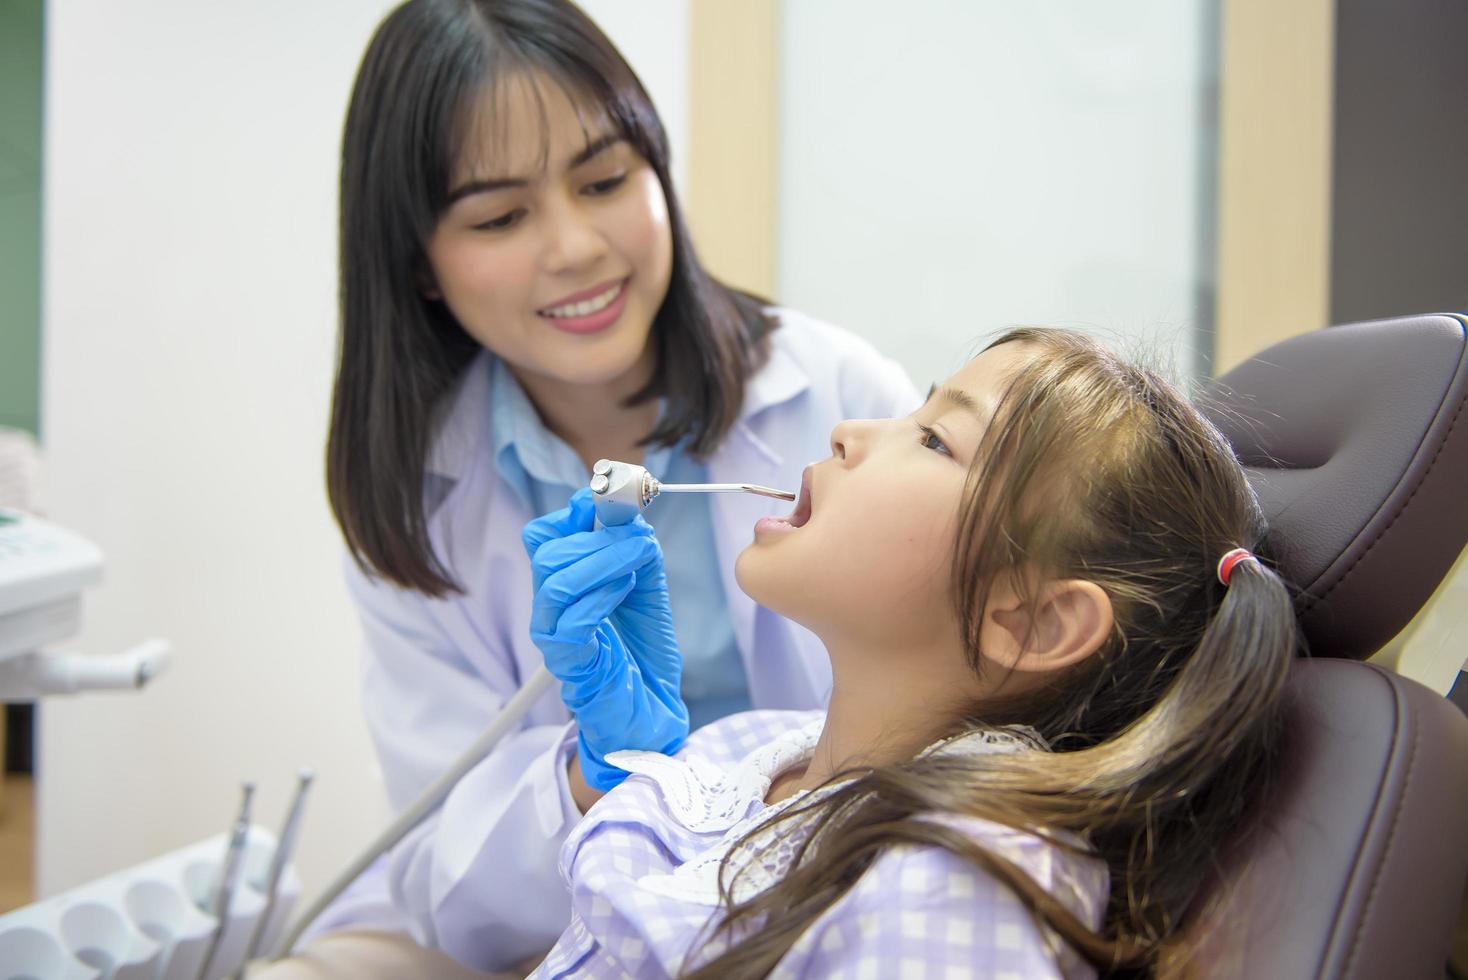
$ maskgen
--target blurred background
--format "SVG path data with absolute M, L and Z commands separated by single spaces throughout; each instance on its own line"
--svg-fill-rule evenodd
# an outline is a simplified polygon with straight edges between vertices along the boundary
M 0 911 L 224 830 L 245 777 L 258 782 L 256 818 L 274 827 L 301 765 L 319 772 L 297 859 L 308 893 L 324 884 L 389 816 L 357 702 L 355 621 L 341 585 L 339 537 L 326 506 L 322 461 L 334 353 L 337 152 L 349 86 L 371 31 L 392 4 L 375 0 L 216 2 L 212 0 L 0 0 L 0 423 L 17 446 L 37 438 L 42 462 L 0 488 L 96 542 L 106 554 L 106 584 L 88 594 L 79 650 L 117 650 L 155 634 L 174 642 L 174 667 L 141 695 L 92 695 L 10 713 L 0 820 Z M 1205 378 L 1277 339 L 1330 324 L 1400 313 L 1468 309 L 1467 65 L 1468 7 L 1454 0 L 1130 0 L 1021 3 L 981 0 L 590 0 L 584 5 L 638 70 L 670 130 L 679 182 L 701 252 L 725 279 L 856 331 L 903 363 L 919 386 L 948 375 L 983 336 L 1019 322 L 1080 326 L 1132 349 L 1153 349 L 1184 378 Z M 1445 693 L 1461 668 L 1468 581 L 1461 564 L 1436 601 L 1384 656 Z

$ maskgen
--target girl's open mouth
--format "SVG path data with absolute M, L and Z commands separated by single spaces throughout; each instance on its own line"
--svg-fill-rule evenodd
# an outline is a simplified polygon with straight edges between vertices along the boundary
M 807 466 L 803 472 L 801 485 L 794 512 L 784 517 L 763 517 L 755 525 L 756 534 L 762 532 L 787 533 L 805 526 L 811 518 L 813 505 L 811 467 Z
M 792 526 L 798 528 L 803 526 L 810 520 L 813 505 L 812 494 L 811 467 L 807 466 L 803 472 L 801 485 L 795 509 L 786 519 Z

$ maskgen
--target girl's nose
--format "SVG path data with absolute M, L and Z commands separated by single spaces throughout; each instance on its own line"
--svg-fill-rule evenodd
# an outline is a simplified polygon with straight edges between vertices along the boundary
M 835 459 L 853 464 L 860 460 L 869 446 L 874 429 L 879 423 L 869 420 L 847 420 L 840 423 L 833 429 L 830 440 L 832 454 Z

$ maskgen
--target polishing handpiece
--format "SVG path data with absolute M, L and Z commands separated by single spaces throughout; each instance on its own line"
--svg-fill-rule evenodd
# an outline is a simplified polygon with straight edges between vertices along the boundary
M 642 466 L 602 458 L 595 463 L 590 484 L 598 519 L 604 526 L 629 523 L 660 494 L 670 492 L 719 493 L 747 493 L 790 501 L 796 500 L 797 493 L 751 484 L 665 484 L 657 480 Z

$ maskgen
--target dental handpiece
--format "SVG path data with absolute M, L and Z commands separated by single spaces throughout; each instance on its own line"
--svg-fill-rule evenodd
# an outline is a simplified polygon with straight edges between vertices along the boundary
M 790 501 L 796 500 L 797 493 L 751 484 L 668 484 L 660 482 L 641 466 L 602 458 L 594 464 L 590 486 L 598 519 L 604 525 L 624 524 L 636 517 L 660 494 L 670 492 L 718 493 L 747 493 Z
M 241 787 L 242 798 L 238 814 L 227 839 L 225 855 L 209 898 L 208 912 L 216 921 L 205 956 L 200 963 L 195 980 L 206 980 L 229 922 L 229 912 L 242 864 L 251 822 L 251 806 L 255 787 L 252 782 L 244 782 Z

